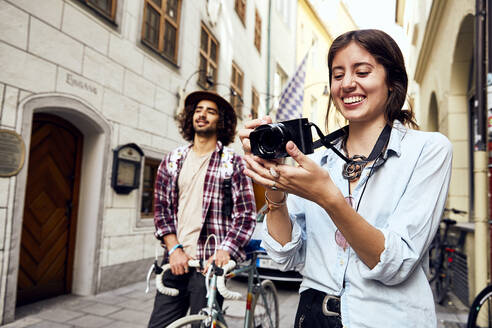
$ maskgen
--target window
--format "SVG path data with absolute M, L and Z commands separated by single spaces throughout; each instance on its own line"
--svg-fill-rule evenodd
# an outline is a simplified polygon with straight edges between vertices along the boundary
M 287 82 L 287 75 L 282 68 L 278 65 L 277 66 L 276 71 L 274 76 L 273 97 L 274 102 L 273 107 L 277 109 L 279 105 L 280 95 L 284 87 Z
M 255 88 L 253 86 L 252 91 L 252 96 L 251 115 L 251 119 L 255 119 L 258 118 L 259 100 L 259 95 Z
M 144 166 L 142 186 L 141 211 L 141 218 L 153 218 L 154 214 L 154 188 L 157 172 L 160 162 L 159 160 L 145 158 L 145 162 Z
M 261 54 L 261 38 L 262 32 L 261 34 L 262 23 L 261 18 L 257 9 L 255 11 L 255 23 L 254 40 L 254 44 L 260 54 Z
M 180 22 L 180 18 L 181 0 L 144 0 L 144 15 L 142 31 L 142 42 L 160 54 L 174 63 L 177 63 L 178 42 L 178 38 Z
M 238 118 L 242 118 L 242 107 L 243 103 L 242 99 L 243 81 L 243 73 L 233 61 L 232 65 L 231 86 L 231 104 L 236 112 Z
M 81 2 L 85 4 L 110 21 L 114 23 L 115 21 L 117 0 L 78 0 Z
M 242 22 L 244 26 L 245 25 L 246 9 L 246 1 L 248 0 L 235 0 L 235 10 Z
M 208 88 L 207 77 L 211 77 L 215 83 L 217 81 L 218 55 L 219 46 L 217 41 L 206 27 L 202 24 L 200 40 L 200 64 L 199 68 L 200 72 L 199 75 L 198 84 L 204 88 Z M 213 88 L 215 90 L 215 84 Z

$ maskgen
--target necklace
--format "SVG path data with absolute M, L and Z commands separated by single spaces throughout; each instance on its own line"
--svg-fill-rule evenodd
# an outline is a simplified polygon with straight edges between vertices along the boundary
M 381 152 L 374 162 L 370 170 L 369 175 L 366 180 L 358 201 L 356 206 L 354 197 L 352 195 L 350 185 L 351 180 L 347 180 L 348 186 L 348 190 L 349 194 L 345 199 L 350 206 L 358 213 L 359 206 L 366 189 L 368 182 L 374 171 L 374 169 L 382 154 Z M 350 246 L 341 232 L 336 228 L 335 235 L 335 240 L 337 245 L 341 247 L 344 251 Z
M 373 161 L 382 154 L 383 151 L 389 140 L 392 129 L 390 125 L 386 124 L 379 136 L 377 141 L 370 154 L 367 158 L 361 155 L 355 155 L 350 158 L 348 158 L 338 150 L 332 142 L 337 140 L 342 137 L 348 138 L 349 127 L 348 125 L 325 136 L 323 135 L 321 131 L 316 125 L 313 125 L 321 138 L 313 143 L 314 150 L 322 145 L 331 149 L 337 155 L 345 161 L 342 171 L 342 176 L 347 180 L 351 181 L 359 178 L 364 167 L 369 163 Z
M 381 155 L 389 140 L 391 129 L 390 125 L 386 125 L 380 134 L 368 158 L 362 155 L 355 155 L 351 157 L 345 157 L 347 162 L 343 164 L 342 175 L 345 179 L 349 181 L 353 181 L 359 178 L 363 170 L 367 165 L 369 163 L 373 161 Z M 346 154 L 349 152 L 346 149 L 346 141 L 348 138 L 348 133 L 342 146 Z

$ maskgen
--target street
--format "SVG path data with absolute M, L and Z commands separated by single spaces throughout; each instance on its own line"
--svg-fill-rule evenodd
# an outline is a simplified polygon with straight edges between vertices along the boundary
M 140 282 L 93 296 L 84 296 L 66 295 L 20 307 L 16 310 L 16 321 L 1 327 L 10 328 L 43 328 L 94 327 L 115 328 L 146 327 L 148 319 L 152 310 L 155 287 L 151 283 L 151 291 L 145 295 L 145 282 Z M 298 291 L 298 283 L 276 283 L 279 298 L 280 328 L 292 328 L 299 298 Z M 461 328 L 465 327 L 468 309 L 451 294 L 445 306 L 436 305 L 438 321 L 438 328 Z M 224 305 L 228 327 L 233 328 L 242 328 L 245 304 L 245 300 L 240 301 L 225 301 Z M 245 294 L 247 283 L 243 280 L 232 280 L 227 283 L 229 289 Z
M 153 305 L 155 290 L 154 284 L 151 284 L 151 291 L 145 295 L 145 282 L 140 282 L 93 296 L 84 297 L 72 295 L 66 295 L 20 307 L 16 311 L 16 321 L 1 327 L 10 328 L 43 328 L 94 327 L 115 328 L 146 327 Z M 277 285 L 279 299 L 280 321 L 279 327 L 286 328 L 293 327 L 298 299 L 298 284 L 290 284 L 282 283 Z M 227 314 L 226 319 L 230 328 L 243 328 L 242 318 L 244 314 L 245 301 L 225 301 L 224 306 Z M 247 282 L 243 281 L 232 280 L 227 283 L 229 289 L 246 294 Z

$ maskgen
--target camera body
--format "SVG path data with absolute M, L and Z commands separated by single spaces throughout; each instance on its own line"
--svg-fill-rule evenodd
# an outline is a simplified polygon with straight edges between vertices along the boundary
M 267 124 L 259 126 L 252 132 L 251 132 L 249 137 L 253 154 L 264 159 L 272 159 L 285 157 L 289 156 L 286 151 L 286 144 L 289 140 L 293 141 L 303 154 L 310 154 L 314 152 L 312 137 L 311 126 L 307 118 L 301 118 L 275 123 Z

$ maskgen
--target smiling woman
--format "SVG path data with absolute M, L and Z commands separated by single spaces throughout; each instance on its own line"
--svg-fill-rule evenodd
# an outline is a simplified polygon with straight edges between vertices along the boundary
M 263 246 L 274 261 L 281 264 L 284 270 L 300 267 L 303 278 L 295 327 L 412 327 L 435 328 L 437 323 L 432 293 L 426 275 L 428 268 L 428 248 L 438 227 L 446 199 L 450 179 L 452 151 L 450 142 L 441 134 L 417 131 L 412 110 L 402 110 L 406 95 L 408 81 L 402 54 L 395 41 L 387 34 L 378 30 L 355 30 L 335 38 L 328 55 L 332 102 L 350 125 L 335 132 L 334 146 L 338 153 L 327 149 L 305 156 L 291 140 L 286 145 L 286 151 L 298 165 L 293 166 L 252 156 L 250 146 L 250 133 L 259 125 L 272 122 L 269 117 L 248 122 L 240 132 L 247 164 L 246 175 L 267 188 L 265 198 L 270 209 L 263 225 Z
M 384 67 L 376 61 L 374 57 L 367 51 L 355 43 L 350 43 L 335 56 L 333 63 L 333 75 L 331 81 L 331 96 L 334 101 L 336 108 L 341 112 L 344 117 L 352 123 L 358 123 L 370 120 L 375 120 L 384 125 L 385 118 L 384 113 L 389 90 L 386 84 L 386 75 Z

